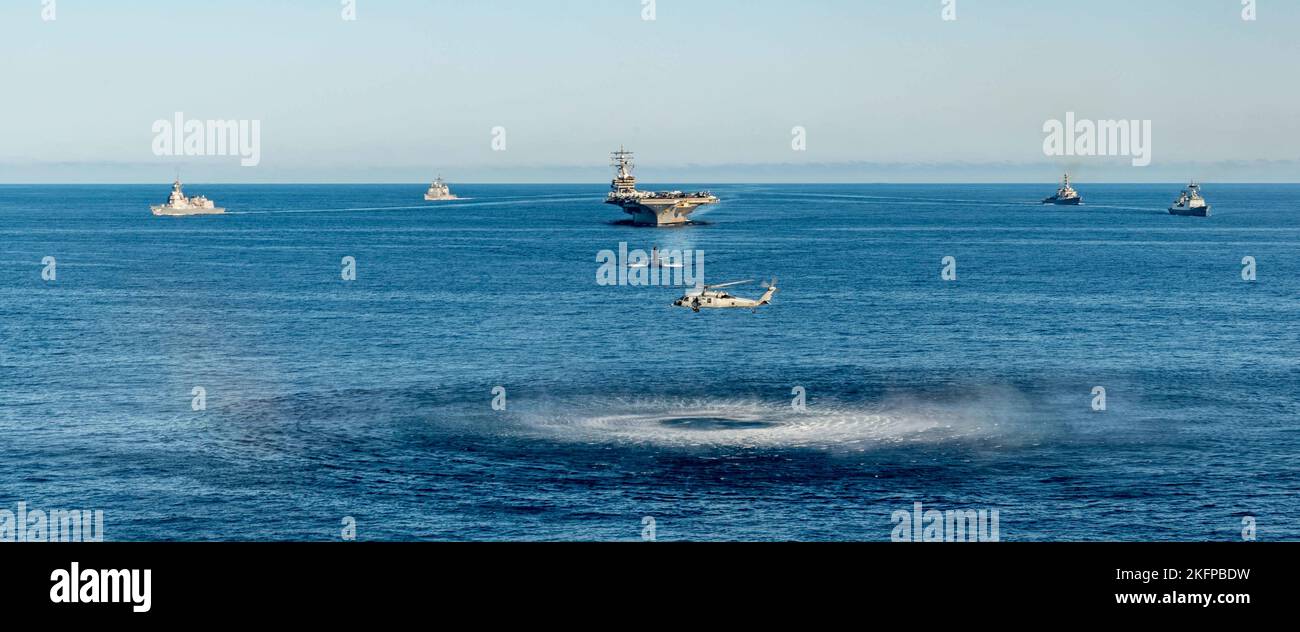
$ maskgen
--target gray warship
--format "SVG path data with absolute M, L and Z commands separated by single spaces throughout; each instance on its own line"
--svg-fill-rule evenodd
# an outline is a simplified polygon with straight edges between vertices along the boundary
M 640 226 L 671 226 L 691 223 L 687 216 L 700 206 L 718 203 L 718 198 L 707 192 L 686 193 L 679 191 L 651 192 L 636 190 L 636 179 L 632 174 L 633 166 L 632 157 L 634 153 L 621 149 L 611 153 L 611 165 L 617 170 L 605 203 L 619 206 L 632 217 L 633 224 Z
M 1068 173 L 1064 175 L 1062 186 L 1056 194 L 1043 200 L 1042 204 L 1069 205 L 1078 205 L 1082 204 L 1083 200 L 1076 190 L 1071 187 Z
M 173 188 L 167 202 L 161 205 L 154 205 L 150 207 L 154 216 L 180 216 L 218 214 L 223 214 L 226 210 L 215 206 L 214 202 L 201 195 L 188 198 L 183 194 L 181 182 L 177 179 L 173 184 Z
M 423 198 L 427 201 L 458 200 L 459 198 L 451 193 L 448 185 L 442 179 L 439 175 L 431 185 Z
M 1170 214 L 1183 216 L 1210 217 L 1211 207 L 1200 194 L 1200 186 L 1192 181 L 1168 210 Z

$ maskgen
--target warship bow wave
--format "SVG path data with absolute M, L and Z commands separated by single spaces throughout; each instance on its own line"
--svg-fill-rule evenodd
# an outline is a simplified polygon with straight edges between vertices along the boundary
M 173 184 L 173 188 L 168 200 L 165 204 L 151 206 L 152 213 L 156 216 L 179 216 L 217 214 L 225 214 L 225 209 L 216 207 L 213 201 L 201 195 L 191 198 L 187 198 L 182 191 L 182 183 L 177 179 Z
M 611 190 L 606 199 L 606 203 L 620 206 L 624 212 L 630 214 L 635 225 L 644 226 L 663 226 L 680 225 L 689 223 L 688 215 L 700 206 L 718 203 L 718 198 L 707 192 L 686 193 L 679 191 L 649 192 L 636 190 L 636 178 L 632 175 L 633 165 L 632 159 L 633 153 L 620 148 L 619 152 L 611 152 L 612 165 L 616 170 L 616 176 L 611 184 Z

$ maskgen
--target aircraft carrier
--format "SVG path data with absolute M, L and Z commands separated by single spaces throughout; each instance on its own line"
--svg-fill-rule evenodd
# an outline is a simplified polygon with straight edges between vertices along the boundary
M 691 223 L 687 216 L 702 205 L 715 204 L 720 200 L 707 192 L 686 193 L 679 191 L 649 192 L 636 190 L 636 179 L 632 174 L 633 166 L 632 157 L 634 153 L 621 149 L 611 153 L 611 164 L 616 170 L 616 175 L 611 185 L 611 190 L 606 199 L 606 203 L 619 206 L 632 217 L 633 224 L 640 226 L 671 226 Z

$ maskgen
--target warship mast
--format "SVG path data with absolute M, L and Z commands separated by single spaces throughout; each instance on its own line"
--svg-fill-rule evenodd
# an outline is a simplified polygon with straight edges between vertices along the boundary
M 634 195 L 636 191 L 636 178 L 631 174 L 634 168 L 633 161 L 633 152 L 627 151 L 621 145 L 619 150 L 611 153 L 611 166 L 616 169 L 616 176 L 611 184 L 611 192 L 617 195 Z

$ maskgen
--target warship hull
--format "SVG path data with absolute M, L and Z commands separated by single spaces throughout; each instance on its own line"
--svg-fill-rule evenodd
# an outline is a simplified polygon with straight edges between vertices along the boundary
M 203 208 L 181 209 L 173 208 L 166 206 L 151 206 L 152 213 L 156 216 L 178 216 L 207 215 L 224 214 L 226 209 L 220 208 Z
M 1048 198 L 1043 201 L 1043 204 L 1061 205 L 1076 206 L 1082 204 L 1082 198 L 1080 197 L 1062 199 L 1053 197 L 1054 198 Z
M 459 199 L 456 195 L 435 196 L 427 195 L 423 196 L 425 201 L 444 201 L 457 200 Z
M 1185 208 L 1171 207 L 1168 212 L 1172 215 L 1198 217 L 1210 217 L 1210 207 L 1208 206 L 1196 208 Z
M 696 210 L 699 206 L 716 203 L 715 199 L 701 197 L 699 198 L 684 198 L 657 200 L 652 199 L 632 200 L 612 200 L 608 202 L 619 206 L 631 216 L 633 224 L 639 226 L 667 226 L 682 225 L 690 223 L 689 215 Z

